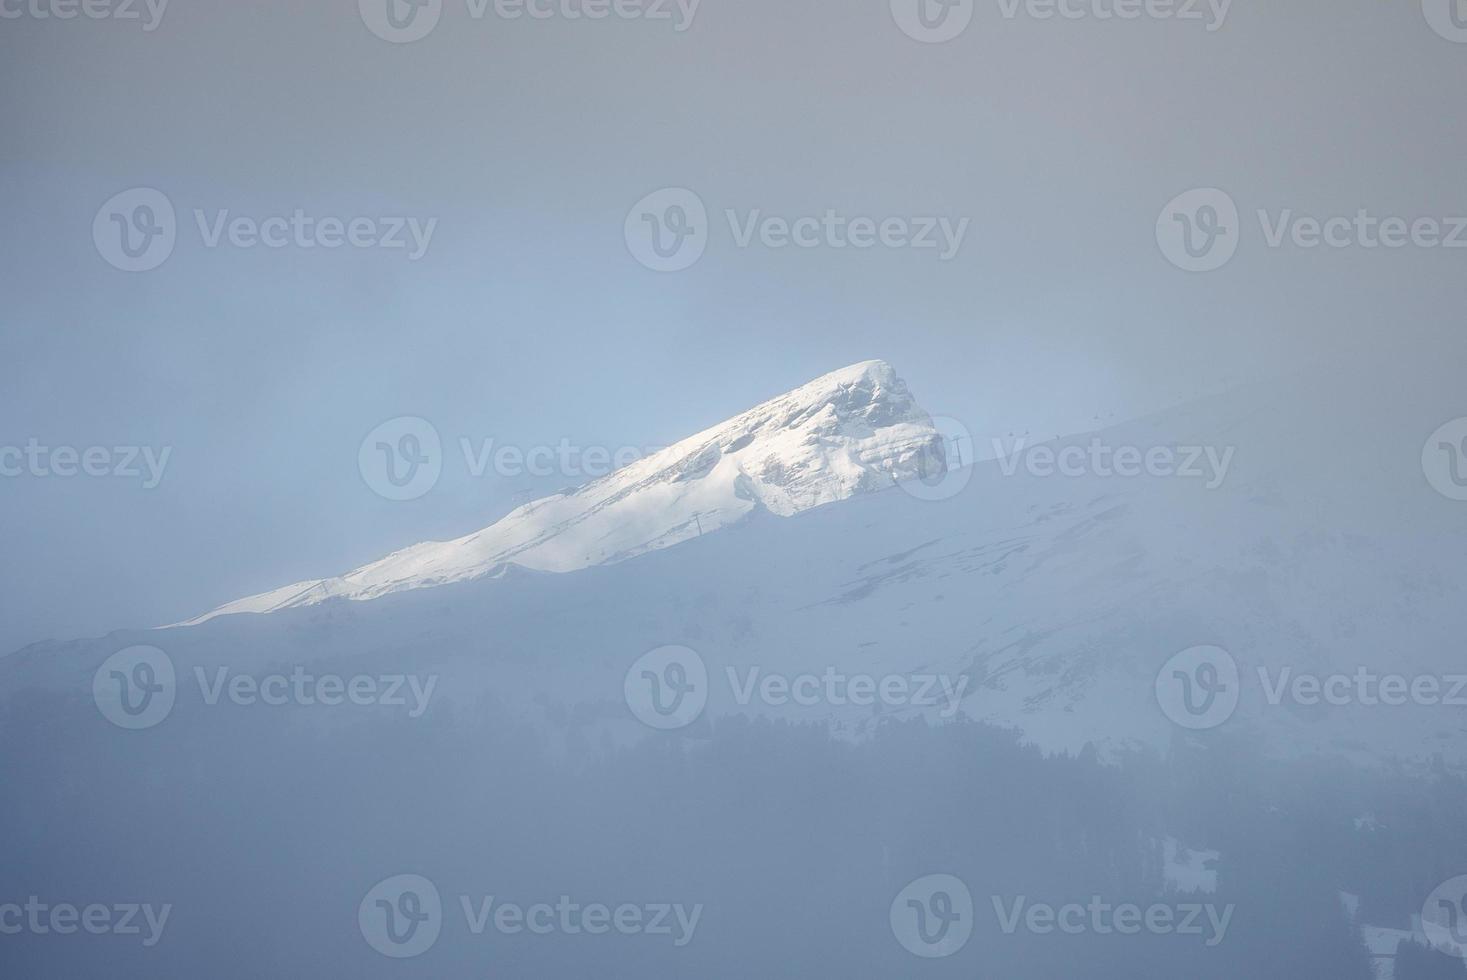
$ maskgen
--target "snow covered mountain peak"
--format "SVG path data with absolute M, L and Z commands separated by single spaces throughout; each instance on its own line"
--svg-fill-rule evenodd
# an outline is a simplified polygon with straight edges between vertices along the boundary
M 561 572 L 622 561 L 736 523 L 758 508 L 785 518 L 805 510 L 922 476 L 940 474 L 946 462 L 940 435 L 889 363 L 874 359 L 834 371 L 575 490 L 527 503 L 487 528 L 449 542 L 423 542 L 335 578 L 305 581 L 230 603 L 183 625 L 192 625 L 224 614 L 273 611 L 342 597 L 357 600 L 503 573 L 511 565 L 547 572 Z
M 875 359 L 835 371 L 694 436 L 606 478 L 613 482 L 620 475 L 657 479 L 660 475 L 675 483 L 718 476 L 714 483 L 731 483 L 740 499 L 784 517 L 861 492 L 880 489 L 943 465 L 942 445 L 929 416 L 916 405 L 905 384 L 887 363 Z

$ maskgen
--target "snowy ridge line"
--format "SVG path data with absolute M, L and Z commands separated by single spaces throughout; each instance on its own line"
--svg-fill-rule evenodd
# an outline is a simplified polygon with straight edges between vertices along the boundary
M 490 526 L 449 542 L 421 542 L 335 578 L 303 581 L 235 601 L 179 625 L 195 625 L 224 614 L 271 612 L 341 598 L 367 600 L 391 593 L 476 579 L 510 563 L 537 571 L 562 572 L 623 561 L 735 524 L 761 509 L 782 517 L 944 470 L 945 459 L 941 436 L 890 365 L 874 359 L 827 374 L 577 489 L 527 502 Z

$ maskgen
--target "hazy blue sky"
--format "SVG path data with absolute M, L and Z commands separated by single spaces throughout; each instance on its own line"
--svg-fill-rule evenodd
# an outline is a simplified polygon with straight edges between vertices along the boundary
M 173 2 L 154 31 L 135 21 L 42 19 L 10 0 L 0 27 L 0 445 L 173 447 L 160 487 L 124 478 L 0 477 L 0 647 L 174 621 L 247 593 L 351 567 L 417 540 L 463 534 L 502 514 L 521 492 L 566 482 L 466 474 L 456 440 L 615 446 L 668 443 L 825 371 L 874 356 L 893 362 L 930 412 L 963 418 L 977 435 L 1078 432 L 1250 379 L 1286 374 L 1342 351 L 1461 359 L 1467 250 L 1267 247 L 1254 211 L 1417 217 L 1467 214 L 1466 45 L 1437 35 L 1417 3 L 1234 2 L 1218 31 L 1195 21 L 1006 18 L 997 0 L 978 4 L 969 29 L 946 44 L 921 44 L 898 29 L 886 0 L 703 0 L 687 31 L 667 21 L 473 18 L 463 0 L 446 0 L 438 28 L 414 44 L 391 44 L 369 32 L 354 2 Z M 950 262 L 927 250 L 737 247 L 722 212 L 969 219 L 965 242 Z M 204 247 L 192 211 L 263 217 L 301 210 L 313 216 L 438 219 L 426 255 L 412 262 L 403 250 Z M 430 418 L 450 445 L 442 482 L 423 499 L 397 504 L 374 495 L 357 472 L 357 446 L 377 423 L 402 414 Z M 708 206 L 714 231 L 705 256 L 684 272 L 653 273 L 633 259 L 622 232 L 631 205 L 662 187 L 690 187 Z M 1244 215 L 1237 258 L 1215 273 L 1183 273 L 1156 246 L 1156 218 L 1172 197 L 1198 186 L 1226 189 Z M 140 274 L 113 269 L 93 245 L 92 222 L 110 196 L 136 186 L 161 190 L 178 209 L 178 245 L 162 267 Z

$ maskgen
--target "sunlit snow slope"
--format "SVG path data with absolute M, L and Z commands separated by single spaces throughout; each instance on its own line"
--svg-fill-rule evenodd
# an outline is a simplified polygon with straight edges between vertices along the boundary
M 390 593 L 484 577 L 505 569 L 507 563 L 539 571 L 562 572 L 619 561 L 666 547 L 736 522 L 758 508 L 783 517 L 906 480 L 941 473 L 945 460 L 935 427 L 889 364 L 875 359 L 835 371 L 576 490 L 528 503 L 489 527 L 453 541 L 420 543 L 335 578 L 299 582 L 229 603 L 183 626 L 231 613 L 262 612 L 314 604 L 336 597 L 364 600 Z

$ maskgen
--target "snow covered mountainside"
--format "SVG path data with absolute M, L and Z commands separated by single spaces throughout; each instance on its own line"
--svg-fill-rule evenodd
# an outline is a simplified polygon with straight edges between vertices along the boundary
M 1467 766 L 1467 725 L 1456 702 L 1467 607 L 1462 598 L 1467 506 L 1436 491 L 1423 471 L 1422 446 L 1443 421 L 1463 413 L 1449 364 L 1438 379 L 1373 371 L 1370 380 L 1397 393 L 1389 405 L 1352 397 L 1361 379 L 1324 376 L 1230 394 L 1096 432 L 1041 444 L 976 432 L 977 449 L 999 457 L 947 474 L 949 492 L 925 495 L 891 487 L 935 452 L 933 426 L 884 364 L 870 363 L 828 376 L 580 491 L 540 503 L 461 541 L 420 546 L 347 576 L 233 604 L 218 612 L 275 609 L 271 615 L 216 616 L 200 624 L 34 646 L 0 660 L 0 686 L 19 695 L 31 688 L 85 693 L 105 658 L 134 643 L 165 650 L 181 678 L 226 669 L 432 674 L 440 678 L 431 712 L 492 701 L 496 716 L 517 718 L 565 749 L 644 737 L 622 685 L 638 658 L 671 644 L 694 650 L 707 672 L 705 722 L 738 713 L 822 723 L 859 738 L 889 717 L 972 718 L 1019 731 L 1027 741 L 1056 752 L 1244 739 L 1285 756 L 1323 754 L 1365 762 Z M 932 704 L 859 704 L 825 692 L 826 675 L 921 678 Z M 1188 668 L 1204 689 L 1159 691 L 1178 674 L 1172 658 L 1196 647 L 1226 651 L 1238 680 Z M 1381 704 L 1380 677 L 1437 683 L 1435 702 Z M 813 704 L 762 694 L 768 677 L 823 679 Z M 1178 723 L 1177 698 L 1236 702 L 1200 729 Z M 514 574 L 522 566 L 566 574 Z
M 442 936 L 421 967 L 430 976 L 556 976 L 716 976 L 765 948 L 748 936 L 780 937 L 770 977 L 908 975 L 889 928 L 892 897 L 917 876 L 943 872 L 972 883 L 977 910 L 1008 894 L 1237 903 L 1236 928 L 1215 955 L 1266 948 L 1262 969 L 1168 942 L 1094 946 L 1127 967 L 1102 970 L 1040 934 L 1006 935 L 992 918 L 940 976 L 1363 976 L 1275 966 L 1281 915 L 1332 908 L 1338 888 L 1362 895 L 1368 905 L 1336 934 L 1389 954 L 1434 885 L 1462 873 L 1460 852 L 1426 853 L 1401 781 L 1433 807 L 1456 792 L 1434 782 L 1442 767 L 1467 772 L 1467 725 L 1460 702 L 1388 703 L 1330 677 L 1439 678 L 1443 698 L 1465 673 L 1467 505 L 1449 494 L 1437 428 L 1467 411 L 1453 363 L 1437 379 L 1372 365 L 1367 378 L 1325 376 L 1229 393 L 1092 433 L 1043 442 L 976 430 L 976 449 L 995 458 L 895 489 L 931 448 L 931 424 L 882 365 L 862 365 L 760 408 L 613 479 L 540 506 L 561 518 L 422 549 L 442 564 L 336 583 L 341 597 L 181 626 L 34 645 L 0 658 L 0 765 L 12 789 L 0 830 L 12 842 L 11 895 L 155 897 L 176 904 L 179 936 L 153 950 L 36 940 L 0 952 L 29 966 L 68 952 L 85 969 L 3 969 L 0 974 L 150 977 L 219 974 L 215 948 L 246 966 L 232 975 L 405 976 L 354 916 L 387 877 L 410 873 L 441 886 Z M 458 914 L 492 893 L 531 901 L 629 896 L 705 903 L 708 926 L 685 950 L 666 942 L 603 969 L 604 947 L 481 936 Z M 1177 689 L 1176 655 L 1199 646 L 1226 652 L 1237 674 L 1184 665 L 1195 690 Z M 1268 905 L 1283 857 L 1318 868 L 1320 878 Z M 610 513 L 639 517 L 598 564 L 590 535 L 616 531 Z M 695 514 L 723 530 L 648 549 Z M 1008 737 L 964 722 L 985 722 L 1062 759 L 993 747 Z M 1180 965 L 1131 967 L 1165 945 Z M 1461 821 L 1446 810 L 1438 832 L 1449 842 Z M 1189 693 L 1206 725 L 1183 725 Z M 1358 397 L 1366 381 L 1392 398 Z
M 183 625 L 196 624 L 227 613 L 267 612 L 339 598 L 367 600 L 391 593 L 479 578 L 504 571 L 508 563 L 533 570 L 559 572 L 623 561 L 737 522 L 758 508 L 783 517 L 917 477 L 941 475 L 945 461 L 939 434 L 890 365 L 876 359 L 835 371 L 576 490 L 525 504 L 489 527 L 453 541 L 421 543 L 335 578 L 300 582 L 232 602 Z

